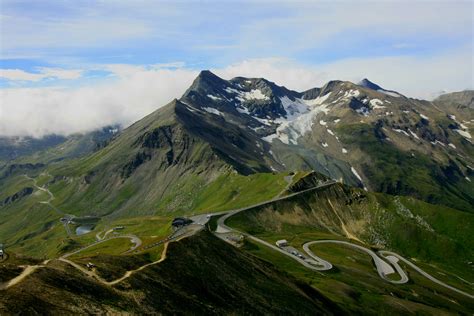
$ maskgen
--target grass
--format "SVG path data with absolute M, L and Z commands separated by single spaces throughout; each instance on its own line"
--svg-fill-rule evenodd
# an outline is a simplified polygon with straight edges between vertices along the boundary
M 458 279 L 455 274 L 472 282 L 472 273 L 466 263 L 472 254 L 471 230 L 473 215 L 446 207 L 433 205 L 407 197 L 394 197 L 382 194 L 364 193 L 367 197 L 349 206 L 343 203 L 338 204 L 337 200 L 350 198 L 341 196 L 341 192 L 328 190 L 328 195 L 306 194 L 290 201 L 272 203 L 271 206 L 260 207 L 237 214 L 226 221 L 229 226 L 256 236 L 272 243 L 280 239 L 286 239 L 293 246 L 301 250 L 305 242 L 321 239 L 333 239 L 348 240 L 342 235 L 333 233 L 340 230 L 325 219 L 324 209 L 330 206 L 325 202 L 329 197 L 347 226 L 352 221 L 361 222 L 361 213 L 369 217 L 366 224 L 381 230 L 385 230 L 388 247 L 409 259 L 418 258 L 416 264 L 429 273 L 451 285 L 470 292 L 466 283 Z M 377 303 L 382 304 L 381 300 L 406 304 L 392 297 L 409 299 L 411 312 L 419 312 L 434 313 L 428 307 L 434 301 L 439 301 L 438 292 L 443 297 L 437 306 L 446 310 L 456 310 L 466 312 L 466 308 L 457 306 L 454 302 L 467 302 L 465 297 L 435 284 L 409 268 L 404 270 L 409 272 L 411 280 L 409 284 L 396 287 L 381 281 L 368 255 L 356 251 L 340 245 L 322 244 L 311 247 L 315 253 L 335 265 L 335 270 L 323 273 L 331 280 L 318 278 L 319 273 L 310 273 L 290 259 L 264 247 L 247 241 L 244 249 L 275 264 L 325 292 L 330 297 L 350 306 L 362 304 L 368 307 L 368 311 L 377 310 Z M 401 204 L 410 211 L 412 217 L 403 216 L 398 212 Z M 435 231 L 433 233 L 419 224 L 420 219 L 426 221 Z M 295 222 L 296 217 L 301 219 L 299 223 Z M 365 228 L 364 232 L 371 231 Z
M 437 285 L 409 269 L 403 268 L 409 272 L 410 284 L 396 286 L 381 280 L 369 256 L 361 252 L 339 245 L 324 244 L 312 246 L 312 250 L 319 256 L 333 263 L 334 268 L 326 272 L 314 272 L 305 268 L 291 259 L 277 252 L 259 244 L 246 240 L 242 249 L 274 264 L 280 269 L 291 274 L 321 291 L 325 295 L 336 302 L 345 306 L 351 311 L 356 312 L 360 306 L 364 306 L 364 314 L 377 314 L 381 313 L 395 315 L 402 312 L 387 305 L 387 297 L 395 297 L 397 302 L 407 308 L 412 313 L 426 313 L 455 311 L 463 313 L 470 311 L 469 299 Z M 467 305 L 460 305 L 452 300 L 459 302 L 465 302 Z
M 285 188 L 287 184 L 284 178 L 287 174 L 282 174 L 262 173 L 246 176 L 235 174 L 229 174 L 221 176 L 204 189 L 195 200 L 194 207 L 197 212 L 203 213 L 235 209 L 259 203 L 274 198 Z
M 442 168 L 449 168 L 445 166 L 441 166 L 430 157 L 421 153 L 414 155 L 410 152 L 401 151 L 389 143 L 378 139 L 375 135 L 372 127 L 366 124 L 353 124 L 336 128 L 339 136 L 344 143 L 356 143 L 371 159 L 371 164 L 362 163 L 365 175 L 370 179 L 375 191 L 392 194 L 412 196 L 433 203 L 446 205 L 461 210 L 472 212 L 474 201 L 472 197 L 473 187 L 465 188 L 464 179 L 448 178 Z
M 92 256 L 101 254 L 104 255 L 119 255 L 125 252 L 130 249 L 133 245 L 129 239 L 123 238 L 114 238 L 116 239 L 111 239 L 103 242 L 91 247 L 84 250 L 68 258 L 73 260 Z

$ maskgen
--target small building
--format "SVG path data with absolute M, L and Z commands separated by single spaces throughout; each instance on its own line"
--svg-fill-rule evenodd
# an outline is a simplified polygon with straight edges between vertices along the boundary
M 282 248 L 280 247 L 284 247 L 288 246 L 288 244 L 287 240 L 279 240 L 277 241 L 276 242 L 276 246 Z
M 95 268 L 95 265 L 93 263 L 89 262 L 86 264 L 86 268 L 87 266 L 88 270 L 91 270 Z
M 186 226 L 192 223 L 193 221 L 187 218 L 181 217 L 177 217 L 172 221 L 172 225 L 174 229 L 180 228 L 184 226 Z

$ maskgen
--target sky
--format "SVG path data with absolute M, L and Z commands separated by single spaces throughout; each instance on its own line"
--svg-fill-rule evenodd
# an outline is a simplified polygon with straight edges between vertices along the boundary
M 119 123 L 126 126 L 180 96 L 202 69 L 209 69 L 226 80 L 238 76 L 263 77 L 291 89 L 300 91 L 324 85 L 327 81 L 336 79 L 357 82 L 365 77 L 387 89 L 395 90 L 409 97 L 431 99 L 442 93 L 474 88 L 474 10 L 474 1 L 253 1 L 227 1 L 63 0 L 22 1 L 0 0 L 0 136 L 41 136 L 54 133 L 64 135 L 86 132 L 106 125 Z

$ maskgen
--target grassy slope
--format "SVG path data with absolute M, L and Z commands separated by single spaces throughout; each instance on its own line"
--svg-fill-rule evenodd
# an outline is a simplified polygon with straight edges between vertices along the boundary
M 63 216 L 39 201 L 47 200 L 50 196 L 36 189 L 33 194 L 0 209 L 3 215 L 0 219 L 0 240 L 14 251 L 26 255 L 37 257 L 54 257 L 62 253 L 92 242 L 97 232 L 107 230 L 115 226 L 125 226 L 123 233 L 130 233 L 137 234 L 145 244 L 169 233 L 171 219 L 176 216 L 212 212 L 252 205 L 273 198 L 285 188 L 286 184 L 284 178 L 287 174 L 258 174 L 250 176 L 242 176 L 237 174 L 229 173 L 220 176 L 213 182 L 207 186 L 200 187 L 193 191 L 189 187 L 183 186 L 176 188 L 177 194 L 186 195 L 188 200 L 186 208 L 177 206 L 172 212 L 167 208 L 157 207 L 148 209 L 148 213 L 153 215 L 141 215 L 139 211 L 143 206 L 134 204 L 120 213 L 103 217 L 98 223 L 93 232 L 82 236 L 72 236 L 68 238 L 62 223 L 58 220 Z M 68 197 L 74 189 L 74 185 L 69 185 L 67 180 L 62 180 L 47 184 L 52 178 L 43 174 L 38 177 L 38 185 L 46 184 L 56 197 L 51 203 L 63 212 L 80 216 L 100 214 L 93 200 L 86 199 L 82 206 L 69 202 Z M 6 190 L 0 194 L 0 198 L 13 194 L 25 187 L 32 186 L 32 181 L 22 176 L 8 178 L 8 182 L 2 183 Z M 169 200 L 161 202 L 166 205 L 173 205 L 172 194 Z M 183 184 L 187 180 L 182 178 Z
M 370 157 L 370 161 L 360 162 L 364 173 L 370 180 L 374 191 L 400 195 L 410 195 L 428 202 L 450 206 L 460 210 L 473 211 L 474 184 L 470 184 L 463 178 L 455 180 L 447 178 L 443 173 L 439 165 L 429 157 L 420 153 L 413 154 L 399 150 L 387 142 L 377 139 L 371 126 L 362 124 L 344 125 L 336 129 L 343 142 L 349 144 L 357 144 L 366 155 L 365 157 Z
M 53 262 L 50 268 L 40 269 L 17 286 L 5 291 L 0 298 L 0 313 L 36 312 L 46 310 L 52 313 L 61 313 L 74 314 L 86 312 L 102 314 L 108 312 L 114 313 L 151 314 L 161 313 L 170 314 L 206 314 L 219 315 L 232 313 L 241 314 L 283 314 L 287 315 L 306 314 L 343 314 L 343 310 L 315 290 L 301 283 L 294 278 L 275 269 L 272 265 L 237 250 L 208 233 L 204 232 L 196 236 L 170 245 L 167 260 L 143 270 L 122 282 L 112 288 L 102 285 L 63 263 Z M 146 255 L 139 256 L 124 256 L 119 259 L 108 261 L 111 269 L 123 271 L 137 262 L 145 262 L 149 260 Z
M 370 244 L 377 243 L 402 255 L 413 260 L 428 272 L 446 282 L 469 292 L 473 289 L 458 278 L 458 276 L 473 282 L 474 273 L 467 263 L 473 255 L 474 245 L 471 236 L 471 229 L 474 223 L 474 216 L 468 213 L 433 205 L 410 198 L 398 198 L 382 194 L 367 194 L 364 198 L 345 204 L 356 190 L 348 190 L 343 198 L 341 189 L 329 189 L 324 192 L 306 194 L 288 201 L 277 202 L 270 206 L 258 208 L 241 213 L 229 219 L 227 224 L 272 242 L 281 239 L 286 239 L 294 246 L 301 247 L 305 242 L 320 239 L 346 239 L 339 221 L 332 221 L 336 216 L 333 211 L 327 212 L 332 206 L 326 201 L 330 200 L 338 215 L 352 233 Z M 361 272 L 368 267 L 359 266 L 354 274 L 347 257 L 348 252 L 336 250 L 337 246 L 317 245 L 317 253 L 335 263 L 337 272 L 343 266 L 346 272 L 333 277 L 333 272 L 328 272 L 329 279 L 320 284 L 316 281 L 314 276 L 276 253 L 252 244 L 249 249 L 256 254 L 281 265 L 311 283 L 317 284 L 320 289 L 326 288 L 331 293 L 331 287 L 342 288 L 349 286 L 358 293 L 365 293 L 368 301 L 363 303 L 376 308 L 376 302 L 381 299 L 381 295 L 386 295 L 394 291 L 391 286 L 382 286 L 380 290 L 371 289 L 381 283 L 376 273 L 372 271 L 370 282 L 372 286 L 367 286 L 367 277 Z M 463 302 L 465 299 L 447 290 L 442 289 L 412 271 L 410 275 L 415 287 L 402 287 L 402 291 L 397 290 L 400 297 L 408 297 L 415 301 L 421 300 L 425 304 L 438 300 L 429 292 L 434 289 Z M 434 233 L 420 225 L 417 216 L 429 224 Z M 423 300 L 407 293 L 413 289 L 417 295 L 425 292 Z M 407 215 L 400 208 L 400 203 L 413 214 L 413 218 Z M 451 304 L 445 299 L 441 305 L 445 308 Z M 346 285 L 335 286 L 341 282 Z M 362 302 L 352 301 L 356 305 Z M 378 295 L 369 294 L 374 291 Z
M 281 269 L 316 288 L 329 298 L 347 309 L 352 313 L 361 313 L 368 315 L 431 314 L 441 315 L 448 314 L 469 313 L 473 306 L 469 299 L 446 290 L 434 284 L 410 269 L 403 268 L 409 273 L 410 281 L 408 285 L 397 286 L 381 281 L 369 257 L 362 253 L 338 245 L 325 245 L 312 248 L 315 253 L 333 263 L 334 267 L 331 271 L 318 273 L 310 271 L 291 259 L 261 245 L 251 242 L 245 242 L 244 250 L 272 263 Z M 297 246 L 293 241 L 292 245 Z

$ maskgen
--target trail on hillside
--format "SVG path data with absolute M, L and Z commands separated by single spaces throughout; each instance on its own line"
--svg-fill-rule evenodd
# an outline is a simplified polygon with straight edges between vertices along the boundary
M 67 214 L 56 207 L 51 203 L 55 198 L 54 194 L 48 189 L 37 185 L 37 180 L 34 178 L 29 177 L 27 174 L 22 175 L 31 181 L 32 179 L 34 187 L 39 190 L 45 192 L 49 195 L 49 199 L 45 201 L 41 201 L 38 203 L 47 205 L 50 207 L 60 215 L 68 219 L 63 222 L 65 230 L 68 236 L 71 236 L 72 234 L 69 228 L 68 221 L 76 216 L 69 214 Z
M 5 290 L 21 282 L 28 276 L 38 269 L 41 268 L 46 267 L 46 266 L 50 260 L 45 260 L 42 264 L 38 265 L 35 265 L 21 266 L 25 268 L 24 269 L 19 275 L 12 279 L 2 284 L 0 284 L 0 290 Z

